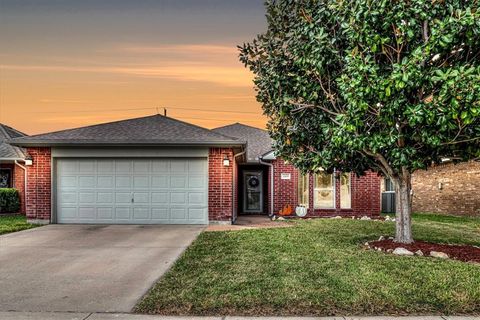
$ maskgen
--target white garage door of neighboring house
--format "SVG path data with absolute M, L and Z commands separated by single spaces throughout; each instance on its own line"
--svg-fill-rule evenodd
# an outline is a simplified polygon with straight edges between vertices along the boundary
M 56 166 L 56 223 L 131 224 L 208 224 L 208 168 L 206 159 L 188 158 L 169 159 L 163 158 L 145 159 L 80 159 L 57 159 Z

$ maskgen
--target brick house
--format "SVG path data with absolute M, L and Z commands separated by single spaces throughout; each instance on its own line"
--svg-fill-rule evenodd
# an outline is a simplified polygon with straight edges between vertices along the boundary
M 307 207 L 309 216 L 354 215 L 378 215 L 380 211 L 380 178 L 373 172 L 359 178 L 352 174 L 338 172 L 334 175 L 319 173 L 302 176 L 293 166 L 273 156 L 271 139 L 264 130 L 237 124 L 210 130 L 171 118 L 159 115 L 150 116 L 25 137 L 11 139 L 10 144 L 27 149 L 26 153 L 33 163 L 28 168 L 26 206 L 26 215 L 29 220 L 39 223 L 149 224 L 184 224 L 233 223 L 239 214 L 269 214 L 276 213 L 288 205 L 292 207 L 303 205 Z
M 414 212 L 431 212 L 471 216 L 480 216 L 480 161 L 471 161 L 456 164 L 448 162 L 430 167 L 428 170 L 420 170 L 415 172 L 412 178 L 413 200 L 412 204 Z
M 19 213 L 25 213 L 25 189 L 26 169 L 25 165 L 26 159 L 26 154 L 24 149 L 19 147 L 13 146 L 6 142 L 10 140 L 19 137 L 25 136 L 25 134 L 11 127 L 0 123 L 0 188 L 14 188 L 19 191 L 21 207 Z

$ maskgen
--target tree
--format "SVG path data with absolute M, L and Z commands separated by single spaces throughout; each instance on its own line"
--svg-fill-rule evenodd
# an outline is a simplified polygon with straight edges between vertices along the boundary
M 459 161 L 480 157 L 480 14 L 479 1 L 450 0 L 277 0 L 267 0 L 266 4 L 268 28 L 251 42 L 240 46 L 240 60 L 254 73 L 257 98 L 269 120 L 267 126 L 272 137 L 278 154 L 304 171 L 317 171 L 321 168 L 331 173 L 335 169 L 363 174 L 370 169 L 393 179 L 396 187 L 396 242 L 409 243 L 413 241 L 411 230 L 411 174 L 418 169 L 424 169 L 446 157 Z

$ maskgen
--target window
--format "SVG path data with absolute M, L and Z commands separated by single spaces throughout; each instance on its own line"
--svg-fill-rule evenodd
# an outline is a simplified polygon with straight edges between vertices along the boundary
M 12 187 L 11 182 L 12 182 L 12 178 L 11 169 L 9 168 L 4 168 L 0 169 L 0 188 L 10 188 Z
M 299 173 L 298 184 L 297 193 L 298 191 L 298 201 L 299 205 L 303 206 L 307 208 L 308 208 L 309 204 L 309 175 L 307 174 L 304 175 Z
M 394 184 L 393 181 L 389 178 L 384 178 L 381 182 L 381 192 L 395 192 Z
M 333 174 L 321 173 L 315 175 L 314 188 L 314 204 L 315 208 L 334 208 L 335 204 L 334 181 Z
M 350 209 L 351 207 L 351 174 L 349 173 L 342 173 L 340 177 L 340 207 L 346 209 Z

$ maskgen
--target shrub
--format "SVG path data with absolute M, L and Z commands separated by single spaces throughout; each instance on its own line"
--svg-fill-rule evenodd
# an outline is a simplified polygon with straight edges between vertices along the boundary
M 20 209 L 20 199 L 18 190 L 13 188 L 0 188 L 0 212 L 4 212 L 15 213 L 19 211 Z

